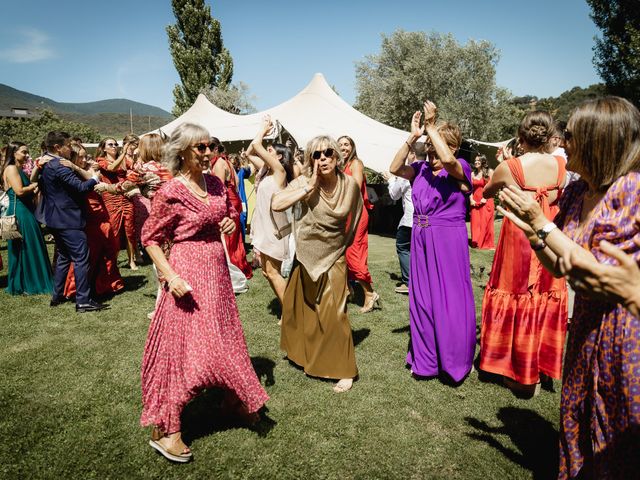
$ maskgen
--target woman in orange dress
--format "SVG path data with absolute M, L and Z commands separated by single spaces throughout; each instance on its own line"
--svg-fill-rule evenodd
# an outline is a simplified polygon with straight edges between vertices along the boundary
M 93 190 L 86 195 L 86 221 L 85 232 L 87 236 L 89 251 L 89 282 L 93 292 L 97 295 L 104 295 L 119 292 L 125 287 L 117 265 L 119 250 L 119 244 L 111 228 L 109 213 L 100 195 Z M 86 179 L 91 178 L 92 174 L 86 170 L 86 150 L 79 144 L 72 144 L 71 162 L 61 159 L 62 164 L 71 168 L 80 176 Z M 73 264 L 72 263 L 67 276 L 64 292 L 64 296 L 68 298 L 75 296 L 76 290 Z
M 131 155 L 138 145 L 137 136 L 124 145 L 122 154 L 118 156 L 118 144 L 114 139 L 108 137 L 101 141 L 96 152 L 96 159 L 100 168 L 103 183 L 116 184 L 123 182 L 126 178 L 128 168 L 133 167 Z M 134 211 L 133 203 L 126 196 L 105 192 L 103 198 L 110 217 L 110 221 L 115 238 L 119 241 L 123 229 L 126 237 L 129 265 L 132 270 L 137 270 L 135 259 L 136 245 Z M 127 165 L 127 157 L 131 165 Z
M 484 187 L 488 184 L 493 174 L 493 170 L 489 168 L 486 156 L 482 155 L 478 155 L 474 161 L 472 175 L 472 195 L 470 199 L 471 243 L 471 248 L 488 249 L 494 249 L 494 202 L 493 198 L 483 199 Z
M 489 281 L 483 298 L 480 364 L 482 370 L 503 376 L 506 385 L 516 393 L 528 396 L 536 394 L 541 373 L 556 379 L 560 379 L 568 313 L 568 300 L 565 280 L 554 276 L 543 268 L 522 231 L 510 219 L 504 218 Z M 492 178 L 484 190 L 484 198 L 492 198 L 503 186 L 516 185 L 533 197 L 550 220 L 558 211 L 557 203 L 565 177 L 565 160 L 547 153 L 550 138 L 554 127 L 553 118 L 546 112 L 533 111 L 525 116 L 519 127 L 518 135 L 524 154 L 504 161 L 496 169 Z
M 379 305 L 379 294 L 372 289 L 372 278 L 368 268 L 368 229 L 369 217 L 368 210 L 373 209 L 373 205 L 369 202 L 366 186 L 366 181 L 363 162 L 358 158 L 354 141 L 348 136 L 341 136 L 338 140 L 338 145 L 344 159 L 344 166 L 343 171 L 346 175 L 351 176 L 356 180 L 361 191 L 363 202 L 362 211 L 353 242 L 346 250 L 346 257 L 349 281 L 357 281 L 364 290 L 364 303 L 359 313 L 368 313 Z

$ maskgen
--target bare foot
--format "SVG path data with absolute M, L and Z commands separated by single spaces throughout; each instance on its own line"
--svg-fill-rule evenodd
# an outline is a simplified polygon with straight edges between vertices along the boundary
M 351 378 L 346 378 L 348 379 L 343 379 L 339 380 L 333 388 L 334 393 L 343 393 L 351 389 L 353 384 L 353 379 Z
M 130 264 L 130 269 L 135 271 L 139 269 L 135 262 L 136 261 L 131 261 Z

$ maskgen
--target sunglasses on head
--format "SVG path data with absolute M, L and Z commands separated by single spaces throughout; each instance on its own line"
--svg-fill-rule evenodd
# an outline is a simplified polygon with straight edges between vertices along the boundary
M 208 147 L 209 151 L 213 151 L 217 146 L 218 148 L 218 144 L 214 143 L 204 144 L 206 143 L 200 143 L 193 146 L 201 153 L 205 153 Z
M 312 159 L 316 160 L 320 159 L 320 158 L 323 153 L 326 158 L 330 158 L 333 157 L 334 153 L 334 149 L 330 148 L 328 148 L 323 151 L 314 151 L 312 155 Z

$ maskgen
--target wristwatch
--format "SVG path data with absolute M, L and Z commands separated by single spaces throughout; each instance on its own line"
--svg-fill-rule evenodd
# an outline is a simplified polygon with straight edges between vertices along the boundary
M 552 231 L 557 228 L 558 228 L 556 224 L 552 222 L 550 222 L 546 224 L 540 229 L 535 232 L 537 237 L 542 240 L 544 241 L 551 231 Z

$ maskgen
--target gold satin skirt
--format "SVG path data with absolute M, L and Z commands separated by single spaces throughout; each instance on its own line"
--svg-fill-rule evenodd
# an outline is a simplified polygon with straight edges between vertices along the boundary
M 345 257 L 341 256 L 327 272 L 323 273 L 316 282 L 312 281 L 303 265 L 297 262 L 292 271 L 284 294 L 280 346 L 290 360 L 303 368 L 306 374 L 317 377 L 334 379 L 353 378 L 357 376 L 353 338 L 346 307 L 348 291 L 347 284 L 347 267 Z

